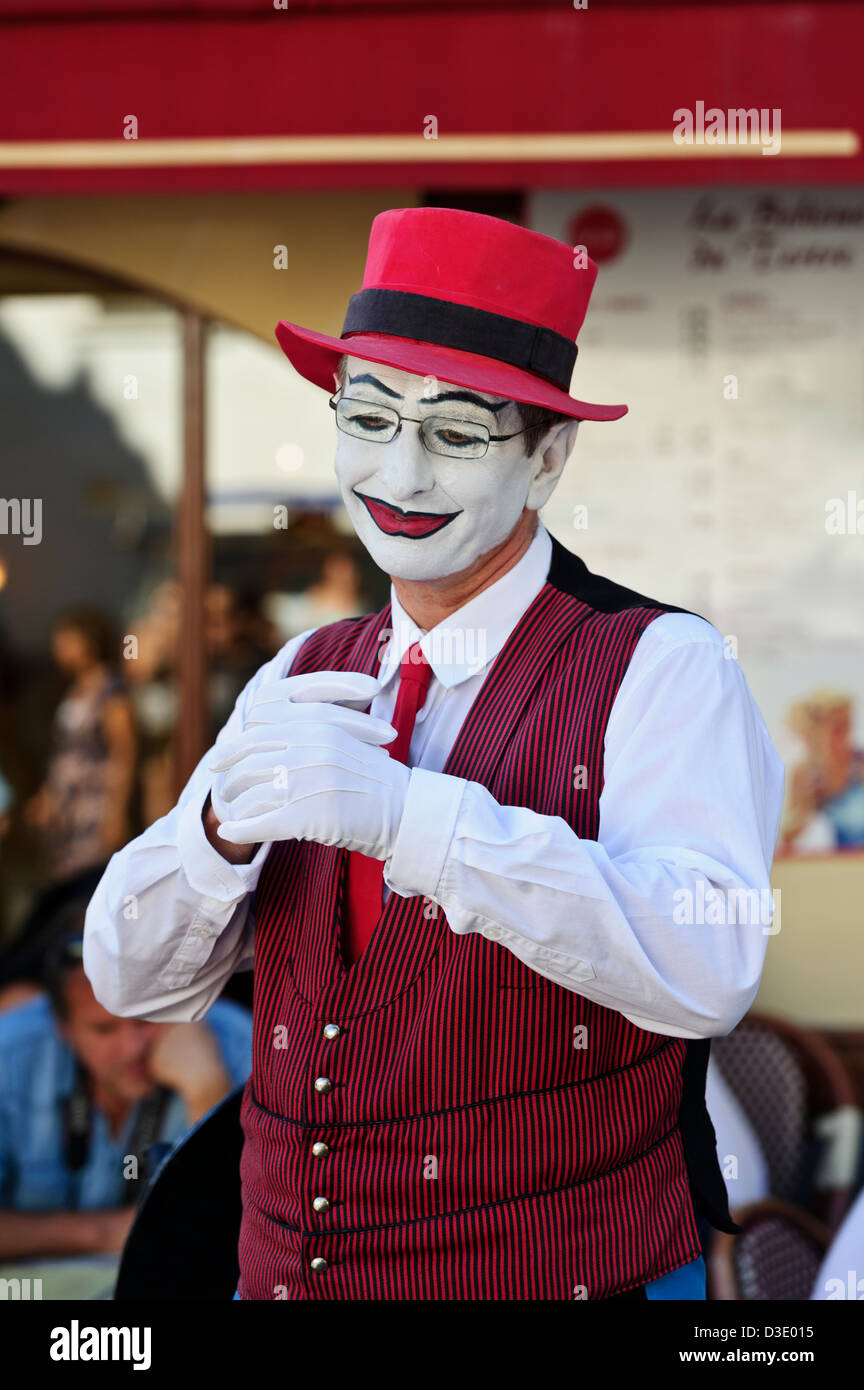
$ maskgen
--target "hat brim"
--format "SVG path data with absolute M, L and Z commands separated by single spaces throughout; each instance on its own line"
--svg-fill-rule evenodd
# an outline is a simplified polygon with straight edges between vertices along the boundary
M 522 369 L 487 357 L 418 340 L 373 333 L 356 333 L 347 338 L 334 338 L 281 320 L 276 326 L 275 335 L 283 351 L 301 376 L 332 394 L 337 388 L 335 374 L 339 358 L 344 354 L 418 375 L 434 377 L 448 383 L 543 407 L 574 418 L 601 421 L 618 420 L 628 412 L 627 405 L 603 405 L 578 400 L 568 393 Z

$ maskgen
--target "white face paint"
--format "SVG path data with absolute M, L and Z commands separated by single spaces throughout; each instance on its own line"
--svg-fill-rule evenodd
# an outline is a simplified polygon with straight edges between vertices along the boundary
M 542 448 L 526 458 L 524 433 L 504 442 L 491 442 L 484 458 L 453 458 L 427 450 L 420 437 L 420 424 L 405 420 L 395 438 L 386 444 L 337 431 L 335 466 L 342 496 L 358 536 L 379 567 L 393 578 L 428 580 L 460 573 L 509 536 L 526 507 L 535 511 L 544 505 L 557 483 L 561 469 L 544 467 Z M 521 419 L 513 401 L 349 356 L 343 397 L 390 407 L 415 421 L 434 415 L 486 425 L 491 435 L 509 435 L 521 429 Z M 375 415 L 371 409 L 369 425 L 374 429 Z

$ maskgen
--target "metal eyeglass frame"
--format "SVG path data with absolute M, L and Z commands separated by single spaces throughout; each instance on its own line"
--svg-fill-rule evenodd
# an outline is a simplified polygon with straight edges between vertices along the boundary
M 393 435 L 387 440 L 377 441 L 384 443 L 393 442 L 400 432 L 404 420 L 421 425 L 420 438 L 427 451 L 443 457 L 456 458 L 459 454 L 446 454 L 441 450 L 431 448 L 426 439 L 422 427 L 428 421 L 437 419 L 444 420 L 453 425 L 464 424 L 485 430 L 487 435 L 486 447 L 482 454 L 463 456 L 477 459 L 485 457 L 490 443 L 506 441 L 526 432 L 527 426 L 511 434 L 495 436 L 490 434 L 487 426 L 481 422 L 460 417 L 438 416 L 429 416 L 418 419 L 401 415 L 394 407 L 382 403 L 366 401 L 359 398 L 344 397 L 339 390 L 328 399 L 328 404 L 336 413 L 336 425 L 351 438 L 363 438 L 341 428 L 337 408 L 340 401 L 352 401 L 356 404 L 369 406 L 372 410 L 381 409 L 390 411 L 397 416 L 397 426 Z

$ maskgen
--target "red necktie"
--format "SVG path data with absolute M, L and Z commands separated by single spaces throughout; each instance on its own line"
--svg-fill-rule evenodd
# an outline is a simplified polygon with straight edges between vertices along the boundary
M 383 861 L 352 851 L 348 856 L 346 897 L 343 927 L 343 955 L 348 966 L 361 955 L 372 935 L 382 910 Z M 431 668 L 416 642 L 403 657 L 400 669 L 400 680 L 392 723 L 398 735 L 386 748 L 391 756 L 406 764 L 417 713 L 424 703 L 432 673 Z

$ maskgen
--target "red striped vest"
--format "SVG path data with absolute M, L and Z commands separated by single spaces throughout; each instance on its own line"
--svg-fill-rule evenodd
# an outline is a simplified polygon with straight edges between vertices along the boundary
M 663 1275 L 701 1254 L 695 1215 L 733 1232 L 704 1097 L 709 1044 L 652 1033 L 532 971 L 506 948 L 478 933 L 455 935 L 436 904 L 391 893 L 365 954 L 346 972 L 339 948 L 347 852 L 313 843 L 288 841 L 271 848 L 255 894 L 254 1066 L 243 1097 L 242 1224 L 239 1249 L 242 1299 L 539 1299 L 606 1298 Z M 663 611 L 676 611 L 594 575 L 555 541 L 549 577 L 493 663 L 452 749 L 444 772 L 485 784 L 498 801 L 565 818 L 580 837 L 597 838 L 605 724 L 639 635 Z M 291 673 L 324 669 L 376 671 L 390 616 L 389 606 L 377 614 L 319 628 L 298 652 Z

